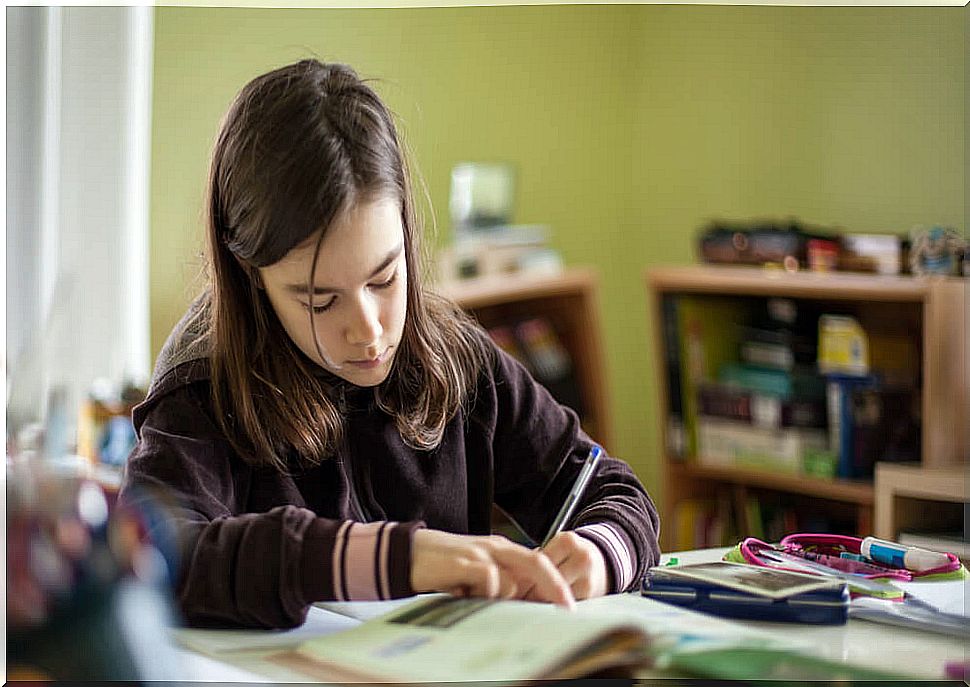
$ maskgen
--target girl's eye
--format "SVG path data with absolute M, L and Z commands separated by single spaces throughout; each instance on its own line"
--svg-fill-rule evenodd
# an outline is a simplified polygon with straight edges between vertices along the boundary
M 315 314 L 321 314 L 331 309 L 335 303 L 336 299 L 336 295 L 323 304 L 314 304 L 312 309 Z M 370 288 L 377 289 L 386 289 L 393 285 L 396 280 L 398 273 L 396 269 L 395 272 L 385 281 L 368 285 Z M 302 303 L 304 309 L 308 309 L 311 307 L 306 303 Z
M 395 281 L 398 273 L 396 269 L 386 281 L 375 284 L 371 284 L 372 288 L 381 289 L 385 289 L 390 287 Z
M 333 305 L 336 299 L 332 298 L 324 304 L 314 304 L 312 309 L 315 314 L 320 314 L 325 312 L 330 309 Z M 309 304 L 303 304 L 305 309 L 309 309 Z

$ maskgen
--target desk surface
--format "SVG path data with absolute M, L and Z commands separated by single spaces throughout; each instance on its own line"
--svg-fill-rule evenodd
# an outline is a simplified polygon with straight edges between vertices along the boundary
M 967 661 L 967 644 L 959 638 L 855 619 L 842 626 L 827 626 L 726 620 L 660 604 L 671 611 L 662 622 L 657 615 L 641 618 L 655 630 L 658 622 L 690 623 L 705 631 L 781 635 L 812 655 L 925 679 L 943 679 L 945 662 Z M 203 638 L 210 648 L 222 647 L 206 656 L 184 647 L 178 653 L 185 659 L 178 670 L 185 674 L 170 679 L 261 682 L 308 682 L 312 679 L 265 660 L 266 655 L 294 645 L 311 636 L 318 636 L 348 628 L 361 621 L 346 615 L 351 614 L 363 618 L 375 616 L 402 602 L 364 602 L 360 604 L 330 605 L 335 611 L 313 606 L 304 626 L 288 632 L 268 632 L 237 630 L 210 631 L 176 630 L 183 642 L 188 637 Z M 664 555 L 663 562 L 675 555 L 681 564 L 717 560 L 727 549 L 710 549 Z M 625 594 L 586 603 L 626 610 L 632 605 Z

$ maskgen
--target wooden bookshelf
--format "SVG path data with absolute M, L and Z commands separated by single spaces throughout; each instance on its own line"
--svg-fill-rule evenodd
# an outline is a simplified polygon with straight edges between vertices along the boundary
M 843 502 L 871 506 L 874 501 L 874 488 L 871 482 L 860 480 L 828 479 L 809 476 L 743 468 L 722 468 L 705 466 L 688 463 L 673 463 L 668 469 L 681 480 L 716 481 L 763 488 Z
M 613 424 L 609 407 L 598 298 L 598 276 L 593 269 L 574 266 L 554 275 L 537 275 L 523 274 L 495 275 L 439 284 L 438 291 L 455 301 L 474 316 L 486 328 L 513 323 L 532 317 L 543 317 L 549 322 L 571 357 L 585 411 L 581 418 L 585 430 L 608 450 L 613 444 Z
M 838 273 L 789 272 L 748 267 L 699 265 L 650 269 L 645 276 L 653 327 L 664 486 L 662 513 L 669 523 L 680 501 L 711 496 L 719 489 L 756 490 L 817 500 L 817 509 L 831 507 L 855 511 L 855 530 L 865 535 L 873 531 L 876 493 L 872 480 L 825 479 L 803 475 L 728 466 L 711 467 L 698 464 L 695 457 L 668 456 L 667 416 L 668 400 L 666 352 L 662 306 L 665 296 L 691 295 L 723 298 L 781 297 L 808 302 L 855 316 L 868 332 L 868 326 L 912 341 L 918 353 L 917 374 L 921 408 L 920 462 L 916 470 L 961 470 L 967 465 L 970 438 L 967 348 L 968 280 L 955 278 L 926 278 Z
M 886 539 L 895 539 L 901 530 L 908 528 L 925 529 L 936 527 L 951 527 L 961 530 L 960 513 L 953 517 L 953 509 L 943 509 L 936 507 L 942 503 L 963 504 L 964 509 L 970 508 L 970 473 L 965 465 L 942 468 L 929 468 L 916 464 L 884 464 L 877 465 L 875 475 L 875 516 L 874 527 L 875 536 Z

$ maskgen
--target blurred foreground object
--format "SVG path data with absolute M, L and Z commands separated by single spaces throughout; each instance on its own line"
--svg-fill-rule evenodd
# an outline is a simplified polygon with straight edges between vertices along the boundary
M 7 441 L 7 581 L 8 675 L 11 679 L 100 680 L 150 680 L 177 673 L 177 660 L 167 640 L 167 628 L 174 624 L 169 597 L 169 579 L 176 568 L 174 535 L 165 526 L 162 502 L 154 498 L 141 499 L 138 510 L 111 503 L 103 488 L 82 471 L 83 461 L 71 461 L 63 428 L 68 409 L 55 393 L 44 427 L 21 432 L 17 442 Z
M 132 408 L 144 399 L 145 391 L 129 383 L 119 388 L 108 380 L 101 379 L 96 381 L 90 390 L 87 398 L 82 401 L 78 416 L 77 441 L 77 453 L 93 464 L 100 464 L 120 469 L 137 442 L 131 418 Z

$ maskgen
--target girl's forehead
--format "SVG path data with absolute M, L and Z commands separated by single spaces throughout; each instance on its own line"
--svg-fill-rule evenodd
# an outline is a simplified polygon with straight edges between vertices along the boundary
M 357 204 L 336 218 L 320 242 L 320 230 L 314 232 L 305 240 L 289 251 L 274 267 L 279 271 L 308 270 L 319 244 L 318 267 L 326 266 L 330 272 L 356 272 L 356 268 L 371 265 L 376 257 L 382 257 L 404 241 L 404 233 L 399 202 L 392 199 L 381 199 L 372 202 Z

